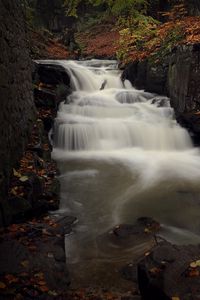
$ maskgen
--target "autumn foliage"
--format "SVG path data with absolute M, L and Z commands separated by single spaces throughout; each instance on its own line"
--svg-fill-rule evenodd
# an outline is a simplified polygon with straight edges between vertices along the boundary
M 164 24 L 154 25 L 150 24 L 144 31 L 145 35 L 138 35 L 136 30 L 132 35 L 129 29 L 122 30 L 120 33 L 120 45 L 118 54 L 119 58 L 125 63 L 132 61 L 138 60 L 140 61 L 148 57 L 154 58 L 155 60 L 160 59 L 171 51 L 176 45 L 185 44 L 192 44 L 200 42 L 200 17 L 191 17 L 187 16 L 177 20 L 170 20 Z

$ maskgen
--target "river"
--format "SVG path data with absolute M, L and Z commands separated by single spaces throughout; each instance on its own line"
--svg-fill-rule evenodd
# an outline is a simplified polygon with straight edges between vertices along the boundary
M 112 227 L 122 223 L 133 224 L 138 217 L 152 217 L 161 223 L 161 236 L 169 241 L 180 244 L 200 242 L 200 162 L 199 149 L 193 147 L 191 139 L 187 131 L 178 125 L 175 119 L 173 110 L 170 106 L 168 98 L 137 90 L 127 81 L 122 83 L 116 61 L 107 61 L 91 60 L 82 62 L 72 61 L 59 61 L 55 62 L 64 66 L 70 75 L 73 92 L 66 101 L 60 104 L 54 128 L 54 147 L 53 156 L 57 161 L 60 169 L 61 195 L 61 204 L 60 211 L 77 217 L 78 221 L 72 234 L 66 237 L 67 258 L 74 280 L 74 285 L 97 284 L 101 282 L 113 284 L 111 278 L 116 271 L 119 262 L 129 262 L 135 249 L 130 245 L 124 248 L 115 246 L 107 237 Z

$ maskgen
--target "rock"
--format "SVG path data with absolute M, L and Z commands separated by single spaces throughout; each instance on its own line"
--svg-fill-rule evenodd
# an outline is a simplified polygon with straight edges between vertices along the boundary
M 191 262 L 196 261 L 199 256 L 200 250 L 200 246 L 175 246 L 167 242 L 163 242 L 155 247 L 150 254 L 146 256 L 138 265 L 138 279 L 140 291 L 143 299 L 169 300 L 176 296 L 182 300 L 193 299 L 197 299 L 200 295 L 200 279 L 198 267 L 197 266 L 196 272 L 192 272 L 192 268 L 190 266 Z
M 6 0 L 0 0 L 0 17 L 1 21 L 0 28 L 0 51 L 1 55 L 0 60 L 0 87 L 1 103 L 0 120 L 1 124 L 0 131 L 1 140 L 0 155 L 0 225 L 7 224 L 10 222 L 11 218 L 7 204 L 9 180 L 10 175 L 17 162 L 21 157 L 25 149 L 25 145 L 27 144 L 36 114 L 32 91 L 32 80 L 31 75 L 32 63 L 29 54 L 29 48 L 27 34 L 24 24 L 24 13 L 22 5 L 19 1 Z
M 18 196 L 14 197 L 8 198 L 8 202 L 10 207 L 10 212 L 12 216 L 12 222 L 21 222 L 25 220 L 30 213 L 32 209 L 32 205 L 31 204 L 28 200 L 21 197 L 16 197 Z
M 129 64 L 126 68 L 122 74 L 122 80 L 129 79 L 132 84 L 135 87 L 139 89 L 144 89 L 149 92 L 155 93 L 163 95 L 167 94 L 167 80 L 168 68 L 168 64 L 169 63 L 165 62 L 161 64 L 157 64 L 150 60 L 145 60 L 141 62 L 134 62 Z M 166 58 L 166 62 L 167 60 L 169 58 Z
M 149 92 L 165 95 L 170 97 L 171 106 L 174 108 L 177 119 L 180 123 L 182 125 L 190 129 L 195 135 L 200 136 L 200 125 L 199 116 L 194 114 L 200 110 L 200 90 L 199 86 L 200 76 L 200 43 L 190 45 L 180 45 L 176 47 L 167 55 L 161 58 L 160 62 L 155 62 L 150 58 L 140 62 L 132 62 L 127 66 L 122 74 L 122 80 L 129 79 L 133 86 L 139 89 L 143 89 Z
M 124 279 L 129 280 L 135 282 L 137 282 L 137 265 L 135 264 L 129 263 L 131 264 L 128 264 L 120 270 L 120 272 L 124 278 Z
M 27 185 L 28 187 L 29 185 L 30 190 L 28 198 L 30 202 L 31 202 L 33 206 L 36 204 L 38 199 L 43 195 L 44 191 L 44 182 L 42 178 L 34 174 L 32 174 L 29 178 Z
M 35 84 L 34 94 L 35 102 L 37 107 L 53 108 L 57 111 L 58 104 L 62 101 L 66 100 L 67 96 L 71 93 L 70 81 L 70 77 L 66 70 L 60 65 L 37 62 L 35 65 L 35 69 L 33 75 L 33 80 Z

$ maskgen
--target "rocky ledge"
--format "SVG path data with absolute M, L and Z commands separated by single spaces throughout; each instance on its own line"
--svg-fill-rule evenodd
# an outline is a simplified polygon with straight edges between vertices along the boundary
M 0 241 L 1 245 L 0 254 L 0 299 L 47 299 L 58 298 L 65 290 L 65 294 L 70 281 L 66 263 L 65 249 L 64 242 L 65 234 L 70 233 L 73 224 L 76 219 L 74 217 L 52 213 L 59 208 L 60 188 L 56 164 L 51 158 L 52 145 L 49 139 L 49 132 L 53 125 L 59 103 L 68 94 L 70 80 L 66 72 L 62 69 L 56 66 L 37 64 L 34 76 L 34 86 L 35 102 L 37 109 L 37 117 L 27 146 L 21 159 L 13 170 L 10 182 L 8 197 L 6 204 L 1 211 L 2 226 L 0 230 Z M 60 93 L 60 86 L 62 86 L 62 93 Z
M 181 45 L 171 50 L 169 54 L 156 60 L 151 59 L 147 59 L 143 61 L 138 61 L 130 63 L 125 69 L 122 75 L 122 80 L 129 79 L 135 88 L 143 89 L 147 91 L 170 97 L 172 107 L 174 108 L 177 119 L 182 125 L 188 128 L 196 135 L 199 141 L 200 133 L 199 125 L 200 121 L 199 117 L 200 103 L 200 91 L 199 87 L 200 73 L 200 44 L 193 44 L 189 45 Z

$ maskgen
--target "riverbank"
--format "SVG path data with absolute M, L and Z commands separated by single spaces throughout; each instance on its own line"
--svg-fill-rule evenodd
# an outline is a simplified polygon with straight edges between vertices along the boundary
M 51 158 L 51 154 L 52 146 L 49 139 L 49 132 L 56 114 L 59 100 L 52 91 L 51 99 L 40 99 L 39 104 L 35 98 L 37 109 L 37 117 L 31 134 L 23 156 L 14 169 L 10 182 L 7 202 L 10 220 L 3 218 L 4 225 L 13 224 L 1 228 L 0 235 L 1 246 L 0 253 L 0 295 L 1 299 L 49 299 L 57 297 L 67 290 L 69 283 L 69 276 L 66 264 L 65 246 L 64 244 L 65 234 L 70 233 L 72 224 L 75 222 L 75 218 L 60 214 L 53 214 L 59 208 L 60 192 L 58 176 L 58 170 L 55 163 Z M 42 88 L 37 86 L 35 90 L 42 92 Z

